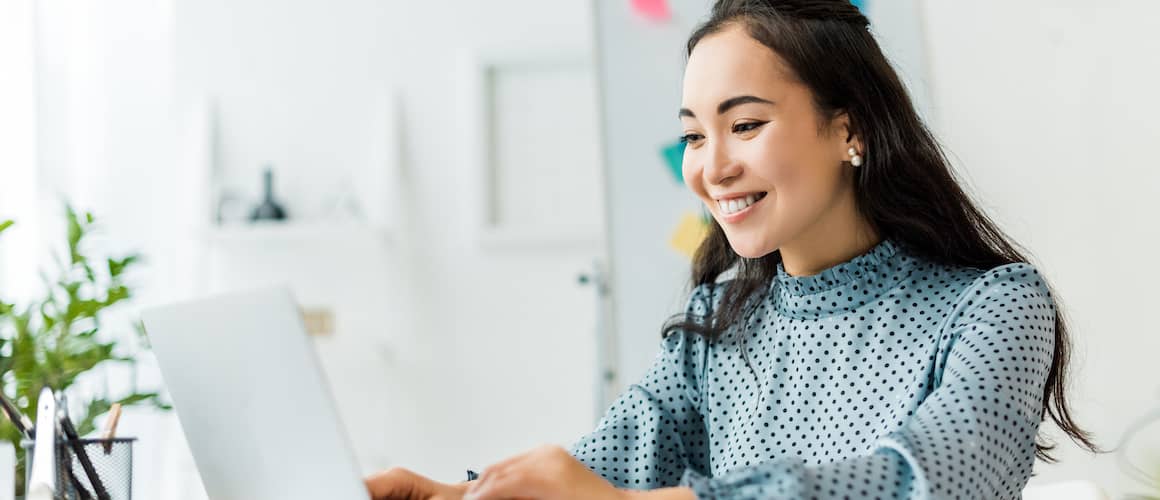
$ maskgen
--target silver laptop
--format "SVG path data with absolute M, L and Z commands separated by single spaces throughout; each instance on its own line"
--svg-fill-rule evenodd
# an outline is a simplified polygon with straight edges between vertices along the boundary
M 368 495 L 295 301 L 287 290 L 277 289 L 223 296 L 149 309 L 142 313 L 145 327 L 209 498 L 217 500 L 298 499 L 366 500 Z

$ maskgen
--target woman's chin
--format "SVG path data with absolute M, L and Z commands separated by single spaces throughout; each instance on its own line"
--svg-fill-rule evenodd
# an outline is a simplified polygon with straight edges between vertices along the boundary
M 777 250 L 778 246 L 777 244 L 767 239 L 747 238 L 729 238 L 730 244 L 736 254 L 743 258 L 751 259 L 755 259 L 763 257 Z

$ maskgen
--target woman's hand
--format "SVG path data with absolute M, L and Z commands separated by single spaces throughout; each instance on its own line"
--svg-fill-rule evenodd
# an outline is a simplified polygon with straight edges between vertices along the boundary
M 472 481 L 463 500 L 520 499 L 552 500 L 563 499 L 622 500 L 628 498 L 628 492 L 619 490 L 571 456 L 567 451 L 557 446 L 543 446 L 493 465 L 484 470 L 477 481 Z
M 365 479 L 365 484 L 373 500 L 460 500 L 467 488 L 467 483 L 451 485 L 437 482 L 405 469 L 396 467 L 373 475 Z

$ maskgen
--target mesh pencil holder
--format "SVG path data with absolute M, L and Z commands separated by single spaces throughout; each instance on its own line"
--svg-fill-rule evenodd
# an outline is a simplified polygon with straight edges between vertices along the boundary
M 132 500 L 132 479 L 133 445 L 137 438 L 116 438 L 112 439 L 76 439 L 86 453 L 92 465 L 98 484 L 94 485 L 89 473 L 83 465 L 73 447 L 72 441 L 58 440 L 56 447 L 56 471 L 55 498 L 59 500 L 98 500 L 105 497 L 111 500 Z M 29 479 L 34 452 L 34 442 L 25 440 L 22 444 L 26 455 L 26 484 Z M 102 488 L 107 497 L 98 495 L 98 488 Z

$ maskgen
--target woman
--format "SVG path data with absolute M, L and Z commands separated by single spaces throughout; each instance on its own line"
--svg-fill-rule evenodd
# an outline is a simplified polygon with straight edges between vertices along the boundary
M 491 466 L 474 482 L 444 486 L 398 468 L 367 480 L 375 498 L 407 497 L 484 498 L 1019 498 L 1037 457 L 1050 461 L 1051 445 L 1036 440 L 1040 423 L 1048 417 L 1082 447 L 1096 450 L 1089 437 L 1070 417 L 1064 389 L 1069 350 L 1066 328 L 1046 281 L 1006 237 L 963 193 L 935 139 L 918 117 L 900 81 L 869 32 L 867 19 L 846 0 L 720 0 L 689 40 L 680 116 L 686 145 L 684 180 L 714 216 L 711 232 L 694 259 L 692 295 L 686 313 L 666 324 L 662 350 L 644 379 L 623 393 L 595 430 L 567 451 L 547 446 Z

